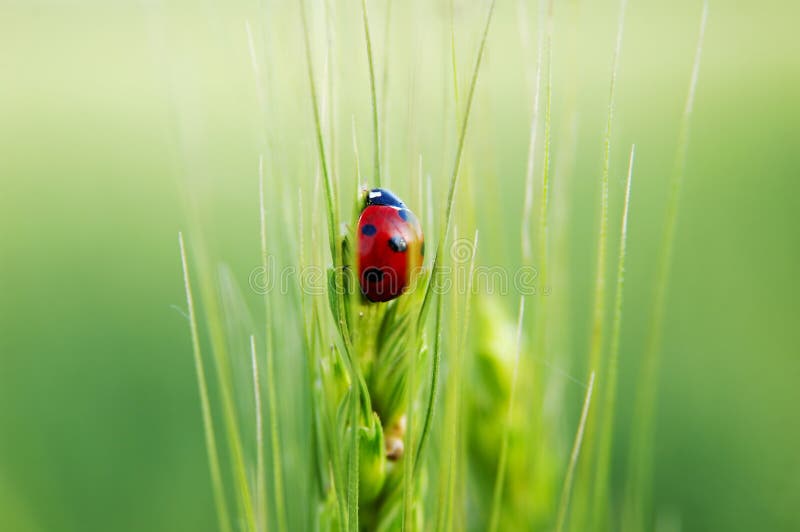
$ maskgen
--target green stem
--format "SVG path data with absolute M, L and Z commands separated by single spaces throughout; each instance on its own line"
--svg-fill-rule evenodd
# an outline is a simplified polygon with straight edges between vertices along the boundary
M 708 0 L 703 7 L 699 33 L 686 102 L 682 116 L 674 167 L 671 178 L 664 230 L 661 241 L 652 317 L 637 392 L 637 398 L 633 421 L 626 509 L 626 521 L 635 527 L 639 526 L 647 510 L 644 506 L 648 504 L 649 492 L 650 463 L 652 456 L 653 419 L 655 414 L 658 381 L 657 377 L 663 333 L 663 326 L 675 236 L 677 228 L 678 211 L 689 143 L 690 122 L 699 72 L 704 36 L 709 10 Z
M 371 102 L 372 106 L 372 116 L 374 139 L 374 166 L 375 182 L 377 186 L 381 186 L 381 154 L 378 105 L 373 55 L 368 16 L 366 5 L 366 0 L 361 0 L 363 25 L 369 70 Z
M 620 246 L 617 267 L 615 297 L 615 305 L 612 326 L 611 344 L 607 372 L 608 372 L 602 407 L 602 424 L 598 447 L 594 481 L 595 485 L 594 498 L 591 515 L 594 516 L 594 528 L 599 529 L 605 515 L 605 510 L 609 469 L 611 456 L 610 455 L 613 437 L 616 392 L 618 377 L 620 338 L 623 306 L 625 261 L 627 252 L 627 231 L 630 201 L 632 176 L 635 150 L 635 146 L 631 146 L 625 196 L 620 234 Z
M 432 363 L 429 391 L 422 431 L 420 437 L 413 460 L 414 470 L 418 471 L 421 462 L 420 459 L 429 434 L 436 404 L 438 389 L 441 355 L 441 343 L 442 329 L 443 297 L 439 294 L 435 322 L 435 332 L 434 351 Z
M 230 532 L 230 518 L 225 497 L 214 428 L 203 361 L 201 354 L 197 322 L 183 237 L 179 231 L 178 235 L 181 260 L 189 318 L 193 353 L 197 381 L 200 397 L 205 439 L 215 504 L 217 511 L 219 529 L 223 532 Z
M 264 459 L 263 424 L 259 374 L 256 352 L 255 337 L 251 334 L 250 339 L 252 377 L 253 378 L 256 440 L 256 499 L 258 523 L 258 529 L 266 528 L 267 517 L 266 488 L 266 477 Z
M 272 448 L 274 493 L 278 527 L 281 532 L 287 531 L 286 509 L 285 509 L 281 450 L 275 379 L 272 310 L 269 293 L 265 291 L 264 295 L 265 315 L 265 345 L 267 372 L 268 404 L 270 416 L 270 436 Z M 265 195 L 263 167 L 263 159 L 261 159 L 259 166 L 260 237 L 262 267 L 266 274 L 268 266 Z
M 458 181 L 468 125 L 476 86 L 495 5 L 495 0 L 491 0 L 488 10 L 472 75 L 463 122 L 461 128 L 452 172 L 447 197 L 443 224 L 441 228 L 433 263 L 431 276 L 428 283 L 421 308 L 418 323 L 420 331 L 424 326 L 425 320 L 433 292 L 433 287 L 440 269 L 441 255 L 448 235 L 452 217 L 452 213 Z
M 595 378 L 595 373 L 592 371 L 589 383 L 583 406 L 579 425 L 577 430 L 565 479 L 561 495 L 558 514 L 556 532 L 562 532 L 565 524 L 568 511 L 574 475 L 580 453 L 583 437 L 591 402 Z
M 607 382 L 603 357 L 607 317 L 607 266 L 609 215 L 609 182 L 612 132 L 616 89 L 626 10 L 626 0 L 621 0 L 615 46 L 612 59 L 611 77 L 609 86 L 607 116 L 603 142 L 604 150 L 601 180 L 599 229 L 597 245 L 596 266 L 594 292 L 594 302 L 591 326 L 588 360 L 589 370 L 601 376 L 601 385 L 606 386 Z M 596 479 L 591 478 L 597 464 L 604 459 L 597 452 L 597 417 L 604 414 L 603 410 L 594 409 L 590 414 L 587 424 L 587 455 L 581 467 L 581 477 L 588 481 L 580 487 L 587 489 L 586 499 L 580 498 L 582 502 L 590 503 L 592 488 L 596 494 L 597 490 Z M 582 513 L 579 518 L 586 517 L 592 520 L 593 516 Z

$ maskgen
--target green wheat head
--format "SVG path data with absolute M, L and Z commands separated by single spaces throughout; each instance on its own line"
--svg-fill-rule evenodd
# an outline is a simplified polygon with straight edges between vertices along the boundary
M 615 271 L 608 275 L 613 110 L 626 7 L 622 0 L 611 71 L 606 130 L 602 139 L 603 164 L 596 178 L 600 186 L 595 282 L 591 297 L 590 345 L 583 347 L 588 370 L 582 377 L 568 373 L 555 354 L 559 339 L 577 327 L 565 319 L 564 301 L 545 292 L 559 278 L 564 246 L 551 199 L 559 174 L 552 171 L 552 125 L 554 2 L 540 4 L 537 45 L 530 68 L 532 113 L 526 166 L 518 191 L 522 209 L 519 244 L 524 267 L 536 267 L 538 292 L 514 294 L 515 315 L 500 297 L 480 291 L 475 201 L 472 195 L 491 185 L 468 165 L 470 128 L 482 66 L 491 37 L 495 0 L 488 1 L 481 16 L 476 49 L 468 55 L 468 79 L 461 85 L 455 2 L 446 3 L 454 122 L 450 159 L 436 197 L 421 154 L 414 158 L 416 174 L 408 179 L 415 207 L 427 225 L 426 235 L 435 250 L 406 294 L 388 303 L 370 303 L 361 296 L 356 275 L 356 220 L 364 204 L 364 188 L 388 183 L 389 171 L 386 117 L 388 54 L 377 62 L 369 1 L 361 0 L 358 17 L 368 69 L 373 155 L 372 178 L 361 176 L 356 119 L 350 120 L 356 175 L 347 181 L 339 179 L 342 138 L 333 126 L 338 90 L 329 70 L 337 64 L 329 55 L 320 68 L 314 29 L 321 19 L 328 29 L 338 12 L 326 1 L 320 14 L 299 0 L 295 11 L 300 24 L 314 148 L 313 180 L 294 190 L 282 179 L 267 142 L 258 164 L 258 194 L 260 266 L 266 273 L 276 252 L 293 257 L 299 270 L 317 268 L 324 279 L 322 292 L 301 276 L 284 295 L 263 291 L 263 321 L 249 318 L 248 304 L 227 270 L 213 267 L 196 222 L 190 246 L 178 236 L 210 473 L 220 530 L 604 530 L 645 528 L 655 377 L 662 314 L 700 50 L 698 46 L 669 201 L 648 360 L 632 449 L 628 497 L 620 504 L 609 487 L 623 311 L 625 261 L 635 152 L 630 148 Z M 249 21 L 245 32 L 259 95 L 263 95 L 262 57 Z M 563 382 L 581 389 L 581 404 L 564 405 Z M 469 244 L 466 257 L 454 257 L 449 246 L 456 241 Z M 441 290 L 463 272 L 463 290 Z M 563 430 L 566 411 L 578 411 L 577 422 Z M 385 32 L 390 28 L 391 1 L 386 7 Z M 383 66 L 382 92 L 376 79 Z M 281 194 L 280 209 L 272 194 Z M 480 241 L 497 237 L 481 233 Z

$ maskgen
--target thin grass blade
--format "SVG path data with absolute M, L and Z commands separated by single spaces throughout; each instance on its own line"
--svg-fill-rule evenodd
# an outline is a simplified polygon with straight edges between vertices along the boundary
M 663 334 L 663 326 L 675 236 L 677 230 L 678 212 L 688 149 L 691 120 L 702 54 L 705 31 L 709 14 L 709 4 L 707 0 L 703 6 L 697 43 L 685 106 L 682 115 L 674 167 L 671 177 L 664 230 L 661 242 L 652 315 L 637 392 L 637 399 L 633 422 L 626 507 L 626 524 L 634 527 L 641 526 L 649 494 L 650 463 L 652 454 L 653 423 L 657 393 L 657 377 Z
M 609 212 L 609 180 L 611 149 L 611 141 L 615 101 L 616 84 L 623 33 L 627 0 L 621 1 L 616 43 L 613 56 L 606 125 L 604 137 L 604 154 L 601 181 L 601 192 L 599 228 L 596 261 L 596 271 L 589 359 L 589 369 L 599 373 L 602 353 L 606 313 L 606 263 L 608 239 Z
M 223 532 L 230 532 L 230 517 L 226 501 L 220 466 L 214 426 L 208 393 L 208 389 L 201 352 L 197 322 L 183 235 L 179 231 L 178 236 L 185 290 L 190 326 L 194 361 L 198 386 L 200 397 L 205 439 L 212 483 L 219 528 Z
M 596 373 L 592 372 L 590 377 L 589 384 L 582 409 L 579 425 L 576 434 L 564 483 L 560 499 L 556 530 L 558 532 L 562 532 L 565 525 L 569 507 L 570 499 L 576 466 L 579 458 L 588 414 L 590 409 Z
M 259 374 L 256 350 L 255 337 L 251 334 L 250 339 L 251 363 L 253 379 L 256 434 L 256 452 L 257 456 L 256 467 L 256 508 L 259 530 L 266 529 L 267 518 L 266 485 L 266 477 L 264 459 L 263 424 Z
M 435 281 L 440 268 L 441 255 L 448 235 L 452 217 L 452 213 L 461 165 L 466 136 L 468 129 L 470 115 L 475 91 L 493 14 L 496 0 L 491 0 L 487 13 L 480 43 L 472 74 L 464 116 L 460 131 L 453 169 L 451 174 L 444 214 L 444 219 L 442 225 L 433 262 L 431 277 L 426 288 L 418 323 L 420 328 L 424 325 L 432 294 Z
M 379 115 L 377 95 L 373 54 L 366 0 L 361 0 L 363 25 L 364 31 L 366 51 L 369 67 L 370 89 L 372 109 L 372 117 L 374 140 L 374 170 L 375 182 L 377 186 L 381 186 L 381 151 L 379 121 Z
M 635 151 L 635 145 L 632 145 L 630 153 L 624 204 L 620 233 L 620 244 L 616 274 L 615 303 L 611 335 L 611 342 L 607 372 L 607 382 L 604 388 L 602 410 L 602 425 L 599 432 L 600 436 L 598 447 L 594 480 L 595 485 L 592 509 L 592 516 L 594 516 L 594 528 L 600 528 L 602 519 L 605 515 L 605 505 L 607 501 L 608 479 L 610 464 L 614 425 L 616 393 L 618 374 L 620 339 L 623 307 L 625 262 L 627 254 L 627 232 Z
M 273 330 L 272 309 L 268 291 L 264 295 L 265 315 L 265 329 L 266 339 L 265 344 L 267 372 L 268 400 L 268 405 L 270 416 L 270 436 L 272 449 L 274 493 L 278 529 L 282 532 L 287 532 L 286 506 L 284 500 L 284 492 L 282 462 L 282 453 L 280 439 L 280 431 L 278 415 L 274 361 Z M 262 267 L 265 273 L 268 267 L 267 234 L 263 155 L 259 160 L 259 192 L 260 222 L 260 238 Z

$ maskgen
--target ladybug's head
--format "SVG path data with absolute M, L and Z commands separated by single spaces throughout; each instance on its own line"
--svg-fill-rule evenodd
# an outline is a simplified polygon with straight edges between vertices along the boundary
M 369 191 L 367 195 L 366 206 L 374 205 L 389 206 L 400 208 L 404 208 L 405 204 L 394 194 L 386 189 L 376 188 Z

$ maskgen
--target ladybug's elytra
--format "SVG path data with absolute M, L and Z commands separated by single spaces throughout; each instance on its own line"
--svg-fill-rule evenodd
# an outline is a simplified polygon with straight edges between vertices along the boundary
M 421 265 L 424 252 L 424 243 L 421 225 L 414 215 L 397 196 L 385 189 L 375 188 L 368 192 L 366 204 L 358 220 L 358 263 L 359 278 L 362 292 L 371 302 L 383 302 L 391 300 L 402 294 L 408 286 L 412 272 Z

